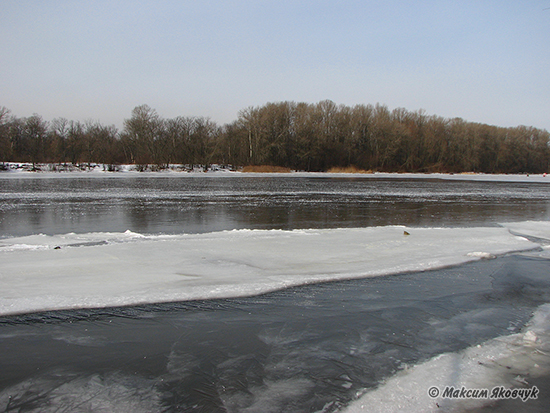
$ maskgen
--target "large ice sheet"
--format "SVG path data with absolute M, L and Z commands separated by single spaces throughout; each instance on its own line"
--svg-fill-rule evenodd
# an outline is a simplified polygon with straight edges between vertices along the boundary
M 11 314 L 44 310 L 128 305 L 142 303 L 252 295 L 290 286 L 314 282 L 430 269 L 453 265 L 509 252 L 532 249 L 538 245 L 522 237 L 513 235 L 505 228 L 407 228 L 398 226 L 348 229 L 274 230 L 240 230 L 202 234 L 190 234 L 166 236 L 146 236 L 130 232 L 110 233 L 72 234 L 52 236 L 40 235 L 0 240 L 0 314 Z
M 498 385 L 507 388 L 531 388 L 528 381 L 534 378 L 546 375 L 550 372 L 550 303 L 541 306 L 521 333 L 494 338 L 485 343 L 460 352 L 443 354 L 423 363 L 402 371 L 376 389 L 366 393 L 346 409 L 342 413 L 375 412 L 399 412 L 406 411 L 423 412 L 442 411 L 451 412 L 474 411 L 496 400 L 490 398 L 491 390 Z M 441 397 L 446 386 L 458 389 L 464 387 L 468 389 L 489 389 L 489 398 L 471 399 L 454 399 Z M 435 385 L 440 391 L 440 397 L 432 398 L 428 394 L 428 390 Z M 530 402 L 526 401 L 526 409 Z

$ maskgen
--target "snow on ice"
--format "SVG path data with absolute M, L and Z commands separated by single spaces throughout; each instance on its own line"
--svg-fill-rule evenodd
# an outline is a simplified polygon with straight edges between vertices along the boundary
M 128 231 L 124 233 L 107 233 L 71 234 L 50 236 L 38 235 L 0 240 L 0 284 L 2 292 L 0 315 L 58 309 L 115 306 L 159 302 L 254 295 L 287 287 L 315 282 L 425 270 L 444 267 L 515 251 L 534 250 L 538 245 L 501 227 L 465 228 L 407 228 L 398 226 L 346 229 L 274 230 L 239 230 L 201 234 L 167 235 L 146 236 Z M 514 228 L 521 233 L 521 224 Z M 404 237 L 404 230 L 411 234 Z
M 530 388 L 528 380 L 550 374 L 550 303 L 540 307 L 521 333 L 498 337 L 479 345 L 468 348 L 461 352 L 442 354 L 426 362 L 401 371 L 376 389 L 367 392 L 345 409 L 342 413 L 377 412 L 400 412 L 404 411 L 425 412 L 447 411 L 452 412 L 475 411 L 494 401 L 490 393 L 493 388 L 500 386 L 507 388 L 517 387 Z M 456 399 L 442 397 L 443 389 L 448 386 L 457 389 L 489 389 L 489 397 Z M 427 392 L 433 385 L 439 389 L 439 397 L 431 398 Z

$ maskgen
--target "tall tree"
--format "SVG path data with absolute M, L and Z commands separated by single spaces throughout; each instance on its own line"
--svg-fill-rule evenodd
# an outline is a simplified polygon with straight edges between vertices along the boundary
M 0 109 L 0 161 L 2 162 L 2 166 L 4 166 L 4 162 L 11 159 L 13 155 L 12 146 L 10 141 L 9 128 L 9 117 L 10 111 L 5 107 L 1 106 Z
M 141 105 L 133 109 L 131 118 L 124 121 L 123 140 L 129 153 L 132 163 L 143 165 L 154 163 L 158 165 L 162 165 L 162 148 L 164 135 L 162 129 L 162 122 L 158 113 L 147 105 Z

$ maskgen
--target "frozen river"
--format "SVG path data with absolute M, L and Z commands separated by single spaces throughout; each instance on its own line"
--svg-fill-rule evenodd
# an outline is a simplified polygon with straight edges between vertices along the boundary
M 549 184 L 542 177 L 442 178 L 402 176 L 188 174 L 165 174 L 0 175 L 0 411 L 96 411 L 329 412 L 345 409 L 352 411 L 463 411 L 487 406 L 496 411 L 544 411 L 550 400 L 549 372 L 550 296 L 550 197 Z M 540 388 L 537 400 L 453 400 L 427 397 L 428 388 L 451 386 Z

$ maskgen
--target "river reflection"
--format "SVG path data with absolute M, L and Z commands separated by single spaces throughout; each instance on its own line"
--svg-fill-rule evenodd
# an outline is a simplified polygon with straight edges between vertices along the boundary
M 0 179 L 0 236 L 18 236 L 38 233 L 53 234 L 57 233 L 111 231 L 117 232 L 129 230 L 146 233 L 191 233 L 238 229 L 280 229 L 358 227 L 389 225 L 428 226 L 467 226 L 490 225 L 500 222 L 519 220 L 545 220 L 550 218 L 550 195 L 545 184 L 536 183 L 484 182 L 439 180 L 435 179 L 314 177 L 285 175 L 264 177 L 240 175 L 175 175 L 170 177 L 148 174 L 143 176 L 75 177 L 64 177 L 57 175 L 36 178 Z

